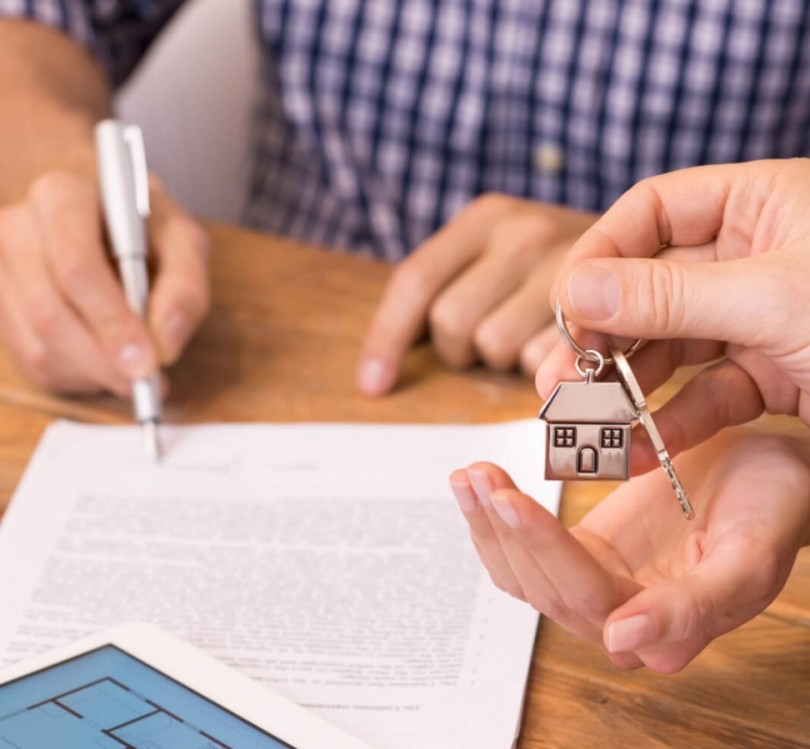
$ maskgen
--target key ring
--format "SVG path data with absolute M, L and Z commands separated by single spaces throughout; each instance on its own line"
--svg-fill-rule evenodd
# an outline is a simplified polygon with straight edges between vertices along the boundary
M 563 338 L 566 342 L 574 351 L 578 355 L 578 359 L 586 360 L 597 365 L 597 375 L 602 371 L 605 366 L 609 366 L 614 364 L 614 358 L 610 356 L 606 357 L 593 349 L 584 349 L 575 341 L 567 327 L 559 299 L 558 297 L 556 304 L 556 320 L 558 328 Z M 638 338 L 623 352 L 625 358 L 631 357 L 644 343 L 644 339 Z M 576 370 L 581 373 L 579 365 Z
M 589 349 L 585 352 L 592 357 L 587 360 L 597 364 L 595 370 L 593 367 L 583 368 L 582 363 L 583 357 L 578 355 L 575 362 L 575 368 L 579 375 L 589 383 L 600 377 L 606 365 L 606 359 L 600 352 L 594 349 Z

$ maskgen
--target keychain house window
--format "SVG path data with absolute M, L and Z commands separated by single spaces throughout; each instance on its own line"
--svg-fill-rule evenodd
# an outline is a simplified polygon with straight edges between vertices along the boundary
M 619 448 L 623 447 L 623 430 L 618 428 L 602 428 L 601 433 L 601 448 Z
M 637 414 L 622 385 L 617 382 L 561 382 L 540 412 L 540 418 L 547 422 L 546 478 L 559 480 L 582 479 L 622 480 L 628 478 L 629 464 L 630 430 Z
M 576 429 L 572 427 L 556 427 L 554 431 L 554 443 L 556 447 L 573 447 L 576 443 Z

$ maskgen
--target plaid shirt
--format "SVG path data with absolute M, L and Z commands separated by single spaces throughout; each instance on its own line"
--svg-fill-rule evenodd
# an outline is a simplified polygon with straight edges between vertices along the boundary
M 365 251 L 393 260 L 399 259 L 481 192 L 498 191 L 591 210 L 602 210 L 644 176 L 695 164 L 810 155 L 810 2 L 795 0 L 311 0 L 256 0 L 256 18 L 264 55 L 262 104 L 258 110 L 248 224 L 319 243 Z M 182 0 L 0 0 L 0 14 L 30 16 L 69 32 L 100 59 L 116 83 L 124 79 Z

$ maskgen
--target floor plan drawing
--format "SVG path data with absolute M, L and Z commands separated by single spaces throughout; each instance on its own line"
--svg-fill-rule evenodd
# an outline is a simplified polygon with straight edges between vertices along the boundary
M 166 749 L 233 749 L 134 691 L 115 679 L 109 677 L 95 681 L 7 715 L 0 715 L 0 749 L 44 749 L 54 747 L 61 749 Z

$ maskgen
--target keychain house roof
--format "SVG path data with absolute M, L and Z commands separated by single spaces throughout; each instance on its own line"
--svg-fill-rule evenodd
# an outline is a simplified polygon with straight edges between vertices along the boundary
M 560 480 L 580 479 L 623 480 L 629 478 L 629 455 L 631 425 L 638 415 L 620 382 L 560 382 L 540 412 L 539 418 L 547 422 L 546 447 L 546 478 Z

